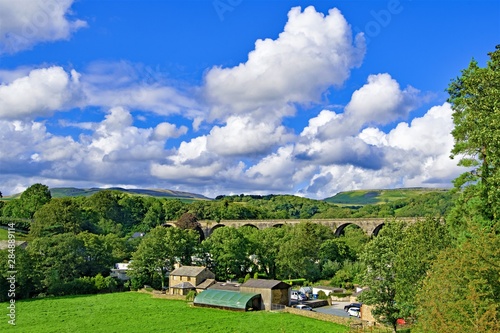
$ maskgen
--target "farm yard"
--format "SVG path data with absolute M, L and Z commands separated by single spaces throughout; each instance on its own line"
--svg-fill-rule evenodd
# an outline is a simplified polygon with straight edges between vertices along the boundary
M 251 312 L 239 312 L 205 308 L 195 308 L 185 301 L 153 298 L 148 294 L 133 292 L 37 299 L 20 301 L 16 302 L 16 326 L 9 325 L 6 318 L 0 325 L 0 332 L 58 333 L 65 332 L 104 332 L 108 333 L 117 332 L 187 332 L 191 333 L 202 332 L 219 333 L 270 332 L 330 332 L 334 333 L 347 332 L 349 328 L 336 324 L 286 313 L 261 311 Z M 0 307 L 5 309 L 7 303 L 1 303 Z

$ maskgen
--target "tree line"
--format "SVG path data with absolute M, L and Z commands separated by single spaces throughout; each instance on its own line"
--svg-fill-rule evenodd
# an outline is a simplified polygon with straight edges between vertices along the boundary
M 176 221 L 186 212 L 193 214 L 200 220 L 210 220 L 281 219 L 362 218 L 380 217 L 384 218 L 405 217 L 445 216 L 452 206 L 454 193 L 450 191 L 424 194 L 414 198 L 396 201 L 391 203 L 358 207 L 341 207 L 327 202 L 288 195 L 269 195 L 265 196 L 249 195 L 220 196 L 213 200 L 200 200 L 188 202 L 177 199 L 168 199 L 134 195 L 114 190 L 104 190 L 87 197 L 52 198 L 49 188 L 42 184 L 34 184 L 21 194 L 20 198 L 7 201 L 0 201 L 0 224 L 15 223 L 18 228 L 28 230 L 33 237 L 49 236 L 57 233 L 86 231 L 97 234 L 113 233 L 122 236 L 136 232 L 146 232 L 157 226 L 169 221 Z

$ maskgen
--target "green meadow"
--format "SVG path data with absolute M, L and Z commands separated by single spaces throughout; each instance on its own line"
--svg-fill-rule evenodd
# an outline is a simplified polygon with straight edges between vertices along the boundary
M 394 201 L 414 198 L 425 194 L 439 192 L 446 192 L 446 189 L 426 188 L 406 188 L 402 189 L 395 189 L 373 190 L 357 190 L 341 192 L 332 197 L 324 199 L 328 202 L 339 205 L 368 205 L 389 203 Z
M 0 228 L 0 241 L 4 240 L 8 240 L 8 230 L 6 229 Z M 26 240 L 26 235 L 19 232 L 16 232 L 15 234 L 15 238 L 17 241 L 21 241 Z
M 148 294 L 143 294 L 134 292 L 103 294 L 84 296 L 35 299 L 16 302 L 16 327 L 8 323 L 8 303 L 0 303 L 2 321 L 0 325 L 0 332 L 27 332 L 31 333 L 46 332 L 62 333 L 67 332 L 75 333 L 96 332 L 116 333 L 131 332 L 151 332 L 194 333 L 198 332 L 209 333 L 226 333 L 303 332 L 328 333 L 347 332 L 348 328 L 340 325 L 286 313 L 261 311 L 251 312 L 239 312 L 215 309 L 192 307 L 187 301 L 169 300 L 154 298 Z

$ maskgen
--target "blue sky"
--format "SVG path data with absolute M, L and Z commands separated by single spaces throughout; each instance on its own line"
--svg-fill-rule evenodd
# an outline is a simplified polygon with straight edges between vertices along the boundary
M 462 171 L 449 156 L 453 146 L 451 108 L 446 102 L 446 87 L 474 57 L 484 67 L 488 54 L 500 41 L 500 1 L 396 1 L 273 1 L 227 0 L 190 1 L 0 0 L 0 191 L 5 195 L 18 193 L 37 181 L 51 186 L 165 188 L 199 193 L 212 197 L 220 194 L 259 193 L 286 193 L 321 199 L 344 190 L 405 187 L 447 187 Z

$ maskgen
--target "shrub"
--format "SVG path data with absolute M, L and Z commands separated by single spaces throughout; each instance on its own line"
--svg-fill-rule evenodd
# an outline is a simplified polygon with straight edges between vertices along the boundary
M 322 290 L 321 289 L 318 293 L 318 299 L 328 299 L 328 297 L 324 291 Z
M 190 290 L 186 296 L 186 301 L 193 301 L 196 296 L 197 296 L 197 292 L 195 290 L 191 290 L 191 292 Z

